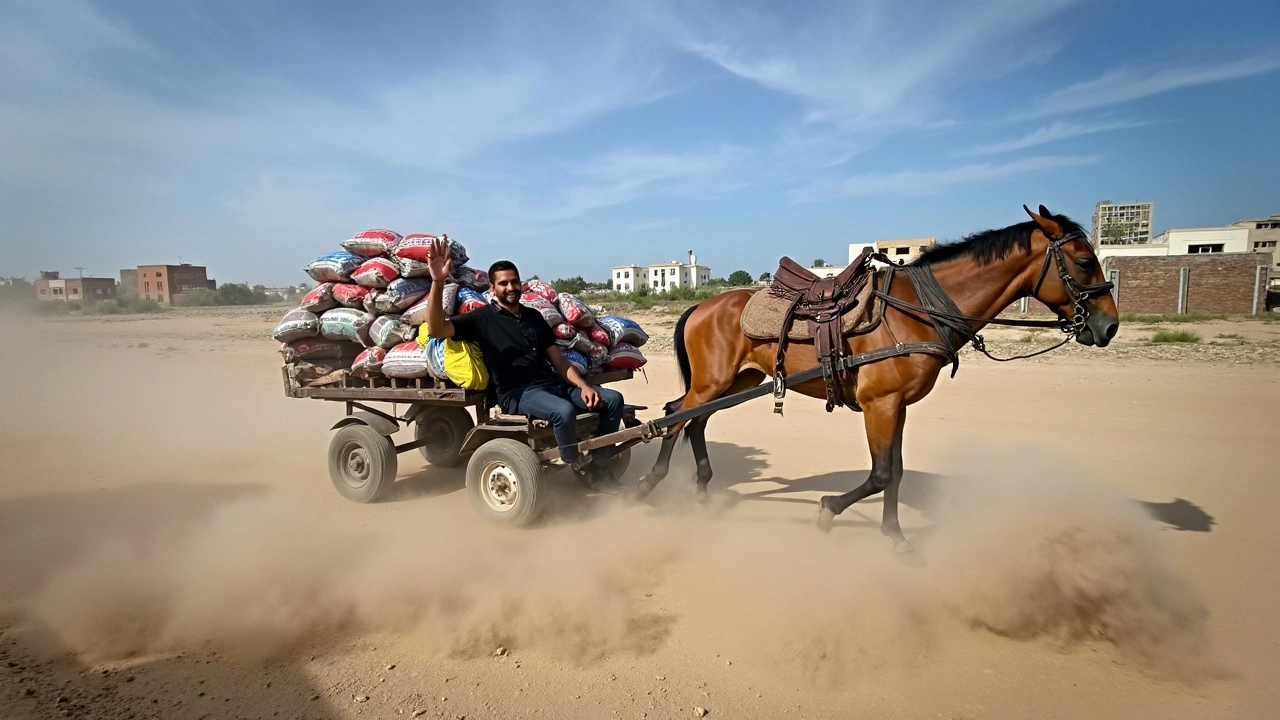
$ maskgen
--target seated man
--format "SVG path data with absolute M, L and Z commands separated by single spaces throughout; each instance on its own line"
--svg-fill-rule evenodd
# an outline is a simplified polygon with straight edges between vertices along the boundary
M 427 329 L 430 337 L 477 342 L 496 388 L 500 407 L 508 413 L 550 420 L 562 460 L 580 473 L 589 467 L 590 485 L 598 491 L 616 493 L 622 488 L 608 471 L 611 448 L 602 448 L 582 458 L 577 447 L 576 418 L 579 410 L 600 413 L 599 435 L 618 431 L 625 403 L 620 392 L 589 386 L 574 367 L 563 357 L 541 312 L 519 303 L 524 288 L 517 267 L 507 260 L 494 263 L 488 271 L 495 299 L 487 306 L 447 320 L 443 308 L 443 289 L 453 269 L 446 240 L 437 240 L 430 249 L 428 263 L 433 282 L 429 296 Z

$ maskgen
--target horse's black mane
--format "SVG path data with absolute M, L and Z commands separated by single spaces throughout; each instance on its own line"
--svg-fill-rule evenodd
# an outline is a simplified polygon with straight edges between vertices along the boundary
M 1005 257 L 1017 249 L 1030 253 L 1030 238 L 1037 225 L 1032 220 L 1004 228 L 989 230 L 971 234 L 956 242 L 937 245 L 921 254 L 912 264 L 917 265 L 932 265 L 962 257 L 971 257 L 979 263 L 985 265 Z M 1052 215 L 1048 217 L 1060 225 L 1063 233 L 1078 232 L 1086 232 L 1079 224 L 1064 215 Z

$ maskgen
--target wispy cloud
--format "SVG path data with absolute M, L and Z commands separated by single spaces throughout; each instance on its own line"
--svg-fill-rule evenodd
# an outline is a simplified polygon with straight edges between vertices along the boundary
M 1178 89 L 1232 80 L 1280 70 L 1280 56 L 1273 53 L 1222 63 L 1195 67 L 1145 68 L 1124 67 L 1108 71 L 1095 79 L 1078 83 L 1050 93 L 1036 101 L 1030 110 L 1014 117 L 1021 119 L 1042 117 L 1116 105 Z
M 1041 127 L 1022 137 L 1007 142 L 982 145 L 957 153 L 958 156 L 988 155 L 1019 150 L 1067 139 L 1094 134 L 1153 125 L 1155 121 L 1117 121 L 1093 124 L 1081 124 L 1062 121 L 1055 121 L 1048 125 Z
M 1098 163 L 1105 158 L 1101 155 L 1083 156 L 1042 156 L 1023 159 L 1003 164 L 982 163 L 940 170 L 924 171 L 911 170 L 888 174 L 868 173 L 825 182 L 817 182 L 791 192 L 789 196 L 793 203 L 817 202 L 855 196 L 886 196 L 890 195 L 915 196 L 934 194 L 961 185 L 998 180 L 1057 169 L 1083 166 Z

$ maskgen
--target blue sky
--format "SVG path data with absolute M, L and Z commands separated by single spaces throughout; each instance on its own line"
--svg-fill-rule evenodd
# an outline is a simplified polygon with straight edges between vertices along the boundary
M 1280 4 L 1031 0 L 807 2 L 387 2 L 383 3 L 9 0 L 0 4 L 0 274 L 32 277 L 40 268 L 107 276 L 137 264 L 185 261 L 208 265 L 220 282 L 303 283 L 302 265 L 365 227 L 450 234 L 466 244 L 479 265 L 510 257 L 529 275 L 605 278 L 611 265 L 672 260 L 692 248 L 715 275 L 772 270 L 780 255 L 843 262 L 849 242 L 932 235 L 943 241 L 1024 220 L 1020 205 L 1041 203 L 1086 223 L 1097 200 L 1154 200 L 1156 228 L 1217 225 L 1280 213 Z

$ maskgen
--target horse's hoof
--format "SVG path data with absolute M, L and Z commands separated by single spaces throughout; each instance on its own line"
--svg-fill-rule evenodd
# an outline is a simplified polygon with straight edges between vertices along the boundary
M 627 491 L 623 493 L 622 498 L 623 502 L 628 505 L 635 505 L 645 500 L 657 485 L 642 479 L 634 485 Z
M 895 541 L 894 548 L 895 554 L 901 554 L 914 553 L 916 548 L 908 541 L 904 539 Z
M 705 487 L 699 486 L 695 492 L 695 502 L 701 505 L 706 505 L 710 503 L 710 497 L 709 493 Z
M 830 532 L 835 516 L 834 512 L 822 504 L 820 507 L 815 521 L 818 528 L 824 532 Z

